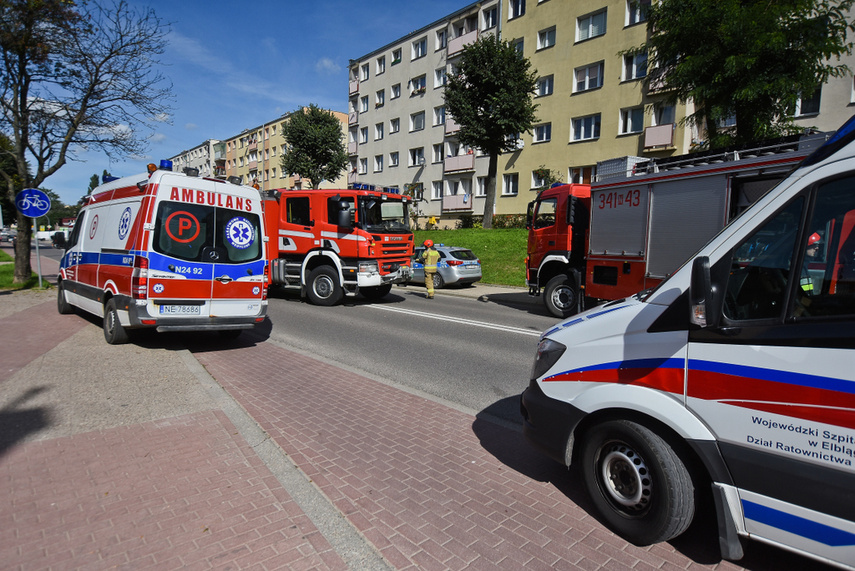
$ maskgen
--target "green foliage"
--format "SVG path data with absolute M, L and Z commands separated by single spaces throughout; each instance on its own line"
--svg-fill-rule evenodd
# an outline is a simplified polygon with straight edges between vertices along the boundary
M 488 284 L 518 286 L 525 286 L 525 272 L 524 263 L 527 247 L 527 231 L 523 229 L 458 229 L 456 230 L 423 230 L 414 232 L 415 243 L 420 244 L 428 238 L 439 244 L 469 248 L 479 257 L 482 267 L 482 282 Z
M 710 148 L 747 143 L 788 133 L 793 130 L 792 117 L 796 101 L 802 94 L 808 96 L 830 77 L 841 77 L 850 72 L 837 58 L 851 53 L 853 45 L 846 33 L 855 29 L 846 16 L 854 0 L 662 0 L 652 4 L 648 14 L 649 41 L 626 53 L 649 53 L 647 85 L 657 87 L 672 101 L 694 101 L 696 111 L 686 119 L 690 123 L 707 128 Z M 732 117 L 736 119 L 736 133 L 719 132 L 717 122 Z
M 313 188 L 318 188 L 322 180 L 336 180 L 348 164 L 348 157 L 342 135 L 341 122 L 330 112 L 322 109 L 311 103 L 308 108 L 301 108 L 289 115 L 287 122 L 283 124 L 283 135 L 287 144 L 287 149 L 281 160 L 281 170 L 290 174 L 296 174 L 309 179 L 312 183 Z
M 558 171 L 552 170 L 541 164 L 538 168 L 534 170 L 534 174 L 542 180 L 542 186 L 531 189 L 541 191 L 549 188 L 554 184 L 563 182 L 561 173 Z
M 22 283 L 16 283 L 14 279 L 14 264 L 10 263 L 0 264 L 0 290 L 16 289 L 31 289 L 37 287 L 38 281 L 38 275 L 34 273 L 31 273 L 30 277 Z M 5 255 L 5 257 L 11 260 L 11 256 Z M 6 261 L 1 259 L 0 259 L 0 261 Z
M 529 132 L 536 121 L 536 105 L 533 101 L 537 78 L 537 70 L 532 70 L 530 61 L 508 41 L 502 41 L 494 36 L 484 35 L 465 47 L 456 66 L 457 73 L 449 76 L 444 94 L 446 109 L 449 114 L 460 127 L 458 138 L 461 143 L 481 150 L 490 157 L 486 183 L 486 197 L 483 218 L 483 227 L 491 228 L 495 201 L 495 184 L 498 167 L 498 154 L 516 149 L 517 137 L 525 132 Z

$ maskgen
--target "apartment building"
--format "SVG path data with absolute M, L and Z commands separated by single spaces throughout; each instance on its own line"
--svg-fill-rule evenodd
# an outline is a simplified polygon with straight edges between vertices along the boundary
M 210 139 L 189 150 L 185 150 L 175 156 L 170 158 L 173 164 L 173 170 L 181 172 L 186 168 L 194 168 L 198 170 L 200 176 L 211 177 L 220 177 L 225 176 L 224 164 L 225 158 L 225 143 L 214 139 Z
M 538 76 L 536 95 L 538 121 L 530 133 L 521 134 L 517 150 L 500 156 L 495 214 L 522 214 L 543 184 L 545 169 L 559 174 L 563 182 L 589 182 L 596 178 L 596 162 L 621 157 L 661 158 L 688 153 L 704 136 L 679 122 L 693 110 L 692 106 L 667 104 L 661 90 L 643 85 L 647 72 L 647 54 L 625 55 L 626 50 L 642 44 L 647 36 L 645 12 L 651 0 L 495 0 L 477 2 L 350 62 L 348 117 L 348 149 L 352 164 L 347 182 L 420 191 L 425 200 L 417 203 L 421 221 L 434 217 L 440 227 L 452 227 L 462 214 L 483 214 L 485 180 L 488 158 L 457 143 L 455 122 L 444 110 L 443 95 L 446 78 L 465 45 L 485 34 L 495 34 L 513 43 L 529 59 Z M 852 76 L 834 79 L 800 101 L 795 112 L 797 126 L 832 131 L 851 115 L 855 94 Z

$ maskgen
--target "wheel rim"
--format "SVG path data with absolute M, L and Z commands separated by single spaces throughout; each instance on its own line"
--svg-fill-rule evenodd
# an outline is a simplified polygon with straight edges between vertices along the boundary
M 570 309 L 574 302 L 574 294 L 573 289 L 567 286 L 559 286 L 552 292 L 551 299 L 554 306 L 562 310 Z
M 334 286 L 331 277 L 324 275 L 317 277 L 314 283 L 313 288 L 316 295 L 322 299 L 327 299 L 333 294 Z
M 634 449 L 622 442 L 609 442 L 601 449 L 600 476 L 601 483 L 607 497 L 615 507 L 629 515 L 641 515 L 649 508 L 652 491 L 652 478 L 644 460 Z
M 116 316 L 114 311 L 110 311 L 108 315 L 107 322 L 107 331 L 110 336 L 114 336 L 116 325 Z

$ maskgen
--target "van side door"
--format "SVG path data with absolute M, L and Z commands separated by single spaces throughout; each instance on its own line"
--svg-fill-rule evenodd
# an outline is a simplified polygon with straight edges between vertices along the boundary
M 739 494 L 746 532 L 851 565 L 855 551 L 855 410 L 855 171 L 825 179 L 802 191 L 713 264 L 714 281 L 723 286 L 718 327 L 689 331 L 687 405 L 715 432 L 719 448 Z

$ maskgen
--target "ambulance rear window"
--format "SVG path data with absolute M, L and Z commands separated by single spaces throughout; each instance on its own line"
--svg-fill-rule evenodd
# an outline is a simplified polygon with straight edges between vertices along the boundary
M 258 215 L 244 211 L 178 202 L 162 201 L 158 208 L 154 233 L 154 250 L 162 254 L 182 260 L 214 263 L 240 263 L 257 260 L 261 257 L 261 244 L 262 240 L 260 222 Z

